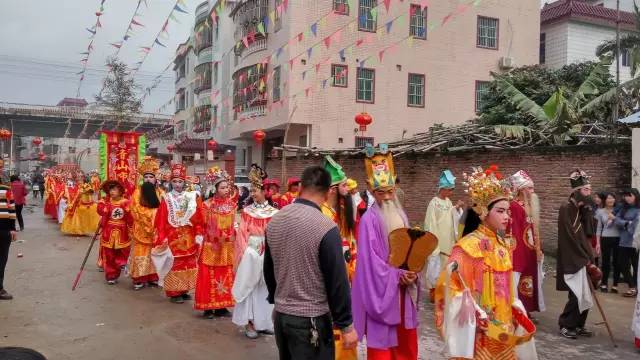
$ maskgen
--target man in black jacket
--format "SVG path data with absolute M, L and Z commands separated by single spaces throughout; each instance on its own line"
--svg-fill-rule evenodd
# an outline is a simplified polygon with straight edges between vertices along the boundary
M 10 187 L 3 184 L 0 187 L 0 300 L 9 300 L 13 299 L 12 295 L 7 292 L 4 288 L 4 278 L 5 270 L 8 259 L 10 244 L 16 240 L 16 233 L 15 222 L 16 220 L 15 205 Z

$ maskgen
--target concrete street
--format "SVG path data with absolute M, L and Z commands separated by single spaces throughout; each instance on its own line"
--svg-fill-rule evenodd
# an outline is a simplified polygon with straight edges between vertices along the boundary
M 26 230 L 18 235 L 23 242 L 13 243 L 5 280 L 5 288 L 14 295 L 15 300 L 0 302 L 0 346 L 22 346 L 36 349 L 52 360 L 83 359 L 159 360 L 170 359 L 257 359 L 264 360 L 277 359 L 277 351 L 273 337 L 263 337 L 254 341 L 246 339 L 238 328 L 228 319 L 203 320 L 198 312 L 193 311 L 191 301 L 181 305 L 170 304 L 159 289 L 145 289 L 134 293 L 129 279 L 124 278 L 115 286 L 106 285 L 102 274 L 95 267 L 96 251 L 95 247 L 78 289 L 72 293 L 71 286 L 90 241 L 88 237 L 63 236 L 55 223 L 44 218 L 40 206 L 25 209 Z M 597 334 L 592 339 L 565 340 L 558 335 L 557 317 L 565 303 L 567 294 L 554 291 L 555 280 L 552 273 L 545 283 L 547 311 L 539 315 L 537 346 L 540 359 L 638 359 L 640 354 L 633 348 L 633 335 L 629 329 L 635 300 L 612 294 L 598 294 L 620 347 L 614 350 L 603 326 L 595 326 L 602 319 L 594 308 L 590 314 L 588 324 Z M 431 305 L 425 305 L 421 311 L 422 323 L 420 330 L 420 359 L 442 359 L 442 343 L 435 332 Z

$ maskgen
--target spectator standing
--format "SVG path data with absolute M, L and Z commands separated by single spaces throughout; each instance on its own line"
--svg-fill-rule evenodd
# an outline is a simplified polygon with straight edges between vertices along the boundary
M 339 329 L 344 349 L 356 347 L 357 337 L 352 321 L 350 289 L 342 249 L 342 242 L 339 231 L 335 223 L 321 212 L 321 205 L 326 201 L 331 183 L 331 176 L 323 167 L 313 166 L 304 170 L 301 181 L 302 188 L 298 199 L 275 215 L 267 227 L 264 267 L 264 274 L 269 293 L 268 302 L 275 304 L 274 319 L 276 341 L 281 359 L 334 360 L 335 354 L 333 327 Z
M 20 231 L 24 231 L 24 221 L 22 215 L 22 210 L 26 202 L 26 197 L 28 193 L 25 185 L 20 178 L 16 175 L 11 175 L 10 179 L 11 181 L 11 189 L 15 203 L 16 216 L 20 227 Z
M 605 293 L 609 291 L 608 283 L 610 274 L 613 273 L 613 285 L 611 288 L 611 293 L 618 293 L 617 287 L 620 276 L 620 270 L 618 264 L 618 249 L 620 237 L 620 233 L 617 227 L 614 223 L 616 198 L 613 193 L 603 193 L 602 198 L 603 206 L 596 211 L 595 217 L 597 221 L 596 240 L 597 238 L 596 249 L 596 253 L 600 254 L 601 262 L 601 267 L 603 274 L 603 278 L 600 290 Z
M 10 244 L 16 240 L 15 222 L 16 218 L 14 202 L 10 187 L 2 184 L 0 186 L 0 300 L 9 300 L 13 299 L 12 295 L 7 292 L 4 288 L 3 285 L 5 270 L 8 259 Z
M 637 293 L 636 282 L 637 284 L 638 260 L 638 251 L 633 246 L 633 238 L 634 232 L 639 220 L 640 212 L 640 194 L 636 188 L 626 190 L 622 193 L 623 199 L 623 206 L 616 216 L 615 223 L 620 232 L 619 250 L 619 268 L 624 278 L 624 281 L 628 283 L 630 289 L 623 295 L 626 297 L 636 297 Z

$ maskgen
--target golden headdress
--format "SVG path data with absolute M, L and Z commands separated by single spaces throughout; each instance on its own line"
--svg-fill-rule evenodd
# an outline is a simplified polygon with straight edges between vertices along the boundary
M 145 156 L 141 162 L 138 167 L 138 171 L 140 175 L 144 176 L 146 174 L 152 174 L 155 176 L 157 176 L 160 168 L 159 163 L 159 161 L 150 156 Z
M 207 183 L 211 185 L 215 186 L 221 182 L 230 180 L 230 178 L 227 172 L 219 167 L 218 166 L 214 166 L 209 169 L 207 173 L 205 178 Z
M 496 165 L 491 165 L 488 169 L 484 170 L 480 167 L 474 167 L 473 171 L 470 175 L 463 173 L 464 180 L 465 191 L 470 197 L 473 204 L 473 210 L 478 214 L 481 219 L 484 219 L 488 213 L 488 206 L 499 200 L 511 200 L 512 196 L 511 187 L 508 181 L 504 179 Z
M 260 167 L 255 164 L 253 164 L 251 169 L 248 175 L 248 179 L 252 186 L 258 188 L 262 189 L 264 186 L 264 181 L 267 177 L 267 175 L 265 171 Z
M 83 194 L 90 194 L 94 193 L 94 190 L 91 184 L 89 183 L 83 183 L 80 187 L 79 191 Z
M 396 175 L 392 154 L 388 149 L 387 144 L 379 144 L 379 148 L 377 149 L 370 145 L 365 148 L 365 168 L 367 176 L 367 182 L 372 190 L 382 189 L 386 189 L 395 187 Z

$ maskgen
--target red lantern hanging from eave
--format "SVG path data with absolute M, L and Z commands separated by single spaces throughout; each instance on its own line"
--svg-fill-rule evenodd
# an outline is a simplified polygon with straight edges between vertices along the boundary
M 12 134 L 10 130 L 6 129 L 0 129 L 0 139 L 5 140 L 10 139 Z
M 266 135 L 266 133 L 262 130 L 257 130 L 253 132 L 253 137 L 256 142 L 256 143 L 260 144 L 265 139 Z
M 32 141 L 33 145 L 38 146 L 43 142 L 41 138 L 39 137 L 35 137 Z
M 217 148 L 218 144 L 214 139 L 212 139 L 207 142 L 208 149 L 214 150 L 214 152 Z
M 175 145 L 171 144 L 167 146 L 167 150 L 170 152 L 173 152 L 175 149 Z
M 355 120 L 355 121 L 359 126 L 360 131 L 362 132 L 366 131 L 367 127 L 367 126 L 371 124 L 373 120 L 371 116 L 367 113 L 366 112 L 362 112 L 362 113 L 356 115 Z
M 44 161 L 46 158 L 46 154 L 44 152 L 40 152 L 38 155 L 38 159 L 41 161 Z

